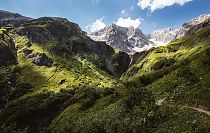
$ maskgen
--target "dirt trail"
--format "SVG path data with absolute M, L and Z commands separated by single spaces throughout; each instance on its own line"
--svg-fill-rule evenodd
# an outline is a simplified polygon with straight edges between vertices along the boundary
M 187 106 L 182 106 L 185 108 L 189 108 L 197 111 L 203 113 L 208 114 L 206 115 L 210 116 L 210 111 L 206 110 L 202 108 L 198 108 Z

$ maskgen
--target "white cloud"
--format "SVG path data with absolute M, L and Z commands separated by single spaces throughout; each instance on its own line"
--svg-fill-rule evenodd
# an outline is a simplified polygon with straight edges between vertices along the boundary
M 121 17 L 120 17 L 116 23 L 116 25 L 123 27 L 129 27 L 133 26 L 134 28 L 138 28 L 140 26 L 141 22 L 143 19 L 132 19 L 129 17 L 125 19 Z
M 105 17 L 98 19 L 90 25 L 86 26 L 86 29 L 91 32 L 94 32 L 99 30 L 105 28 L 106 24 L 103 22 L 104 18 Z
M 191 1 L 194 1 L 192 0 L 138 0 L 138 6 L 142 8 L 142 9 L 146 9 L 147 8 L 152 12 L 156 10 L 164 8 L 168 6 L 173 6 L 171 5 L 177 4 L 181 6 L 182 6 L 187 3 Z

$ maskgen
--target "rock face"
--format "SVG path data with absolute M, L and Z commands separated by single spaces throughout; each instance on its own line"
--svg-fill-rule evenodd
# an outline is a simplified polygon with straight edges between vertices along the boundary
M 34 53 L 36 54 L 31 54 L 27 57 L 31 58 L 33 64 L 40 66 L 44 66 L 51 67 L 53 63 L 53 61 L 44 53 Z
M 170 43 L 170 42 L 175 40 L 176 39 L 180 38 L 186 35 L 188 35 L 189 32 L 191 28 L 195 27 L 195 26 L 199 25 L 205 21 L 209 19 L 210 19 L 210 14 L 205 14 L 201 15 L 183 24 L 180 28 L 176 29 L 169 28 L 155 31 L 151 34 L 151 36 L 150 40 L 154 42 L 156 44 L 160 45 L 164 45 Z
M 190 36 L 191 35 L 196 33 L 201 30 L 205 27 L 209 25 L 210 23 L 210 18 L 208 18 L 208 19 L 201 23 L 196 25 L 197 26 L 192 27 L 191 29 L 186 32 L 186 35 Z M 205 36 L 210 36 L 208 34 Z
M 85 35 L 86 33 L 82 31 L 78 25 L 74 23 L 68 21 L 67 19 L 55 17 L 44 17 L 36 19 L 27 22 L 27 24 L 23 24 L 22 27 L 17 28 L 17 29 L 18 30 L 14 31 L 20 35 L 25 35 L 34 43 L 44 43 L 50 40 L 64 41 L 68 39 L 69 38 L 76 36 Z
M 115 53 L 114 49 L 110 46 L 108 45 L 104 42 L 96 42 L 90 39 L 91 38 L 86 38 L 83 40 L 77 41 L 73 41 L 72 44 L 72 52 L 76 54 L 79 53 L 82 55 L 93 54 L 99 58 L 93 59 L 97 62 L 101 62 L 100 63 L 96 65 L 100 67 L 99 68 L 117 77 L 118 77 L 128 69 L 130 61 L 130 58 L 128 54 L 124 52 L 121 52 Z
M 0 36 L 0 66 L 10 65 L 12 64 L 16 64 L 17 62 L 17 54 L 15 48 L 14 42 L 13 41 L 9 36 L 6 31 L 3 31 L 1 35 Z
M 176 30 L 176 35 L 175 39 L 185 36 L 190 29 L 197 25 L 202 23 L 208 19 L 210 19 L 210 14 L 205 14 L 201 15 L 185 23 L 179 28 Z
M 16 26 L 21 24 L 24 23 L 29 22 L 27 21 L 31 20 L 31 18 L 25 17 L 17 13 L 13 13 L 5 11 L 0 10 L 0 26 Z
M 168 28 L 164 29 L 155 31 L 150 35 L 151 39 L 151 41 L 152 41 L 156 44 L 160 45 L 164 45 L 170 43 L 176 36 L 176 30 L 172 28 Z
M 144 51 L 149 49 L 153 47 L 163 46 L 171 42 L 188 34 L 188 31 L 195 26 L 200 24 L 207 20 L 208 19 L 210 19 L 210 14 L 205 14 L 197 17 L 183 24 L 180 28 L 176 29 L 171 28 L 167 28 L 155 31 L 148 35 L 144 35 L 140 29 L 136 29 L 132 27 L 128 28 L 121 27 L 114 24 L 108 26 L 103 29 L 93 33 L 88 34 L 93 40 L 98 41 L 103 41 L 115 49 L 118 49 L 125 52 L 135 54 L 133 53 Z
M 27 35 L 30 40 L 32 41 L 30 42 L 37 43 L 43 43 L 51 39 L 53 39 L 53 38 L 49 33 L 49 32 L 44 29 L 40 27 L 23 27 L 19 28 L 16 32 L 17 33 L 19 33 L 17 34 L 24 36 L 22 35 Z
M 138 29 L 132 28 L 134 27 L 127 28 L 118 26 L 114 24 L 113 24 L 109 26 L 108 26 L 103 29 L 96 32 L 92 33 L 89 35 L 93 40 L 98 41 L 104 41 L 109 45 L 115 49 L 118 49 L 125 52 L 132 53 L 138 51 L 138 49 L 153 43 L 150 40 L 149 42 L 149 37 L 143 34 L 141 30 L 137 28 Z
M 131 60 L 127 53 L 119 51 L 121 52 L 114 54 L 111 60 L 111 65 L 108 65 L 108 67 L 111 73 L 116 76 L 119 77 L 120 77 L 122 73 L 123 73 L 129 68 L 129 64 Z

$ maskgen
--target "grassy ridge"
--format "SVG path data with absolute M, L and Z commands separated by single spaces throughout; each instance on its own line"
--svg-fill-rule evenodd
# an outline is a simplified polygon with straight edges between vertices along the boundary
M 207 36 L 210 30 L 210 26 L 206 26 L 203 30 L 192 36 L 184 38 L 179 39 L 165 47 L 160 47 L 150 51 L 144 59 L 134 65 L 123 75 L 121 79 L 125 81 L 127 80 L 135 82 L 140 82 L 142 86 L 146 86 L 150 90 L 156 95 L 157 99 L 166 99 L 167 102 L 187 104 L 194 106 L 203 106 L 210 109 L 210 102 L 208 97 L 210 96 L 210 92 L 208 88 L 210 87 L 210 81 L 207 79 L 210 75 L 209 69 L 210 71 L 210 40 Z

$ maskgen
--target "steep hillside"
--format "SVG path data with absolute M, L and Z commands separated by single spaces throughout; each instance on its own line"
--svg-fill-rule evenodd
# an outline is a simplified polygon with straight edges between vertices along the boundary
M 145 87 L 153 92 L 158 100 L 164 99 L 165 102 L 185 105 L 189 105 L 195 107 L 202 106 L 209 110 L 210 108 L 210 103 L 209 98 L 210 94 L 208 89 L 210 86 L 209 78 L 210 74 L 209 72 L 210 68 L 209 60 L 210 54 L 210 22 L 208 21 L 194 27 L 191 31 L 194 31 L 193 34 L 188 34 L 190 35 L 185 37 L 177 40 L 164 47 L 160 47 L 152 49 L 139 55 L 137 62 L 123 75 L 121 79 L 125 81 L 130 81 L 137 82 L 143 87 Z M 200 31 L 195 29 L 197 29 L 196 27 L 200 27 Z
M 158 133 L 173 132 L 194 132 L 198 133 L 202 132 L 206 133 L 210 132 L 210 116 L 208 115 L 209 105 L 209 70 L 210 22 L 207 21 L 191 29 L 187 37 L 178 40 L 165 47 L 154 48 L 144 52 L 135 54 L 131 60 L 128 54 L 114 49 L 102 42 L 96 42 L 87 37 L 85 32 L 82 31 L 78 25 L 63 18 L 47 17 L 35 19 L 10 27 L 2 27 L 0 31 L 1 35 L 0 60 L 2 64 L 0 66 L 0 132 L 5 133 L 64 133 L 68 132 L 75 133 L 82 132 L 86 133 L 99 132 L 117 132 L 121 133 L 136 132 L 154 132 Z M 132 65 L 128 70 L 129 64 Z
M 120 52 L 115 53 L 115 51 L 104 43 L 98 43 L 85 36 L 85 33 L 80 30 L 79 26 L 64 19 L 58 18 L 44 18 L 30 21 L 20 26 L 9 28 L 9 33 L 2 28 L 1 32 L 2 34 L 1 40 L 2 46 L 1 56 L 0 60 L 3 60 L 0 74 L 1 78 L 0 86 L 1 94 L 0 102 L 1 106 L 0 120 L 2 133 L 3 132 L 15 131 L 19 129 L 23 131 L 26 127 L 28 132 L 34 132 L 40 131 L 45 127 L 60 113 L 67 107 L 74 104 L 81 104 L 81 110 L 91 107 L 95 102 L 99 98 L 113 93 L 116 90 L 112 87 L 122 86 L 122 82 L 109 74 L 120 76 L 128 67 L 130 58 L 126 53 Z M 15 50 L 13 45 L 15 45 L 17 50 Z M 14 58 L 10 60 L 10 56 Z M 42 118 L 43 122 L 39 122 Z
M 123 81 L 136 83 L 143 88 L 152 92 L 156 100 L 156 104 L 164 108 L 166 107 L 167 112 L 171 112 L 170 107 L 178 109 L 188 108 L 195 111 L 193 112 L 180 112 L 173 117 L 167 119 L 162 123 L 157 132 L 168 132 L 172 131 L 179 132 L 191 130 L 191 131 L 196 132 L 209 132 L 209 129 L 206 131 L 205 129 L 209 128 L 209 124 L 206 120 L 209 120 L 209 117 L 202 120 L 196 116 L 200 116 L 194 112 L 206 112 L 206 117 L 209 113 L 210 107 L 210 100 L 209 102 L 210 92 L 209 90 L 210 86 L 210 79 L 209 81 L 210 73 L 210 63 L 210 21 L 206 21 L 193 27 L 187 35 L 188 35 L 173 42 L 164 47 L 154 48 L 144 52 L 135 54 L 135 63 L 121 78 Z M 194 129 L 188 125 L 197 125 L 199 121 L 203 121 L 204 128 L 200 130 L 199 128 Z M 187 120 L 190 123 L 186 124 Z M 191 117 L 190 114 L 194 116 L 195 117 Z M 193 121 L 193 124 L 189 121 Z

